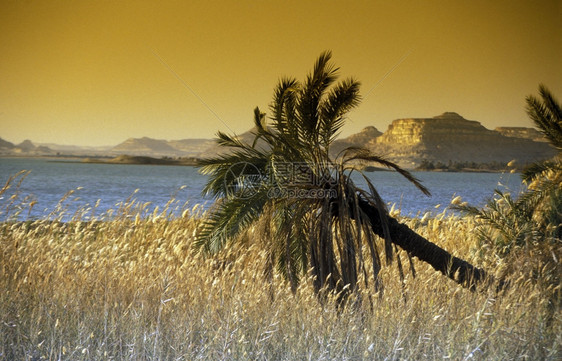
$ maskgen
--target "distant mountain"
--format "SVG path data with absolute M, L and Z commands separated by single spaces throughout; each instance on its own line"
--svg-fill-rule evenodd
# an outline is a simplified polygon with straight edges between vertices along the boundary
M 510 132 L 511 136 L 505 136 L 501 132 L 487 129 L 477 121 L 467 120 L 455 112 L 448 112 L 432 118 L 420 118 L 398 119 L 393 121 L 384 134 L 371 140 L 367 145 L 372 150 L 381 154 L 407 168 L 414 168 L 420 165 L 422 161 L 433 162 L 473 162 L 478 163 L 507 162 L 515 160 L 522 164 L 552 157 L 557 153 L 548 143 L 536 141 L 525 137 L 518 137 L 517 134 L 528 134 L 521 129 L 516 132 Z
M 110 153 L 118 154 L 137 155 L 141 155 L 145 156 L 154 155 L 158 156 L 162 155 L 168 156 L 175 155 L 173 156 L 181 155 L 182 152 L 168 144 L 167 140 L 161 140 L 145 137 L 141 138 L 130 138 L 114 147 L 110 149 Z
M 15 147 L 14 144 L 8 141 L 4 140 L 1 137 L 0 139 L 0 151 L 3 150 L 9 150 L 14 148 Z
M 215 144 L 214 140 L 208 139 L 185 139 L 181 140 L 174 140 L 168 141 L 168 144 L 174 148 L 181 151 L 185 153 L 186 156 L 197 156 Z
M 14 147 L 19 149 L 23 152 L 28 152 L 32 151 L 36 149 L 36 146 L 29 140 L 25 140 L 22 142 Z
M 4 140 L 0 138 L 0 155 L 20 155 L 27 156 L 25 155 L 34 156 L 50 155 L 54 154 L 53 150 L 47 147 L 43 146 L 37 146 L 33 144 L 30 140 L 24 140 L 21 144 L 15 145 L 12 143 Z
M 549 144 L 544 142 L 541 133 L 532 128 L 510 127 L 505 127 L 498 130 L 489 130 L 476 121 L 468 120 L 455 112 L 447 112 L 431 118 L 417 118 L 397 119 L 392 122 L 384 133 L 372 126 L 367 127 L 357 133 L 333 142 L 331 149 L 332 156 L 336 156 L 344 149 L 351 146 L 368 148 L 375 153 L 397 163 L 406 169 L 413 169 L 419 166 L 424 162 L 450 164 L 467 162 L 482 163 L 506 163 L 515 159 L 520 165 L 552 157 L 557 153 Z M 247 143 L 251 143 L 254 137 L 251 130 L 238 136 Z M 205 155 L 211 155 L 226 151 L 216 145 L 206 150 Z
M 394 120 L 384 133 L 372 126 L 366 127 L 360 132 L 335 141 L 330 151 L 334 156 L 347 147 L 353 146 L 370 148 L 374 153 L 382 155 L 408 169 L 413 169 L 425 162 L 443 163 L 460 162 L 490 163 L 495 162 L 508 162 L 515 159 L 521 164 L 551 157 L 556 153 L 550 145 L 544 142 L 541 133 L 532 128 L 506 127 L 489 130 L 476 121 L 466 119 L 454 112 L 447 112 L 431 118 L 411 118 Z M 228 152 L 228 148 L 218 146 L 215 141 L 204 139 L 188 139 L 172 141 L 158 140 L 145 137 L 139 139 L 132 138 L 111 149 L 111 153 L 150 156 L 172 156 L 209 157 Z M 251 129 L 236 137 L 247 144 L 253 143 L 255 130 Z M 266 146 L 262 140 L 256 145 L 262 148 Z
M 542 133 L 534 128 L 520 127 L 498 127 L 494 130 L 505 136 L 510 137 L 530 139 L 534 141 L 541 142 L 547 142 L 547 140 Z
M 60 154 L 90 155 L 103 154 L 110 150 L 113 146 L 86 146 L 66 145 L 51 143 L 38 143 L 38 146 L 43 146 L 47 147 Z
M 351 146 L 360 147 L 367 147 L 368 143 L 374 139 L 382 135 L 383 133 L 373 126 L 366 127 L 358 133 L 353 134 L 345 138 L 335 140 L 332 145 L 331 153 L 335 156 L 344 149 Z
M 17 145 L 0 138 L 0 155 L 18 155 L 22 156 L 29 155 L 38 156 L 42 155 L 51 156 L 110 156 L 120 155 L 141 156 L 164 157 L 196 157 L 215 144 L 213 140 L 209 139 L 186 139 L 169 141 L 145 137 L 141 138 L 130 138 L 123 142 L 115 146 L 87 146 L 65 145 L 50 143 L 43 143 L 36 145 L 28 139 Z
M 384 133 L 372 126 L 367 127 L 357 133 L 335 141 L 332 145 L 331 152 L 334 156 L 347 147 L 354 146 L 367 148 L 408 169 L 413 169 L 424 163 L 433 163 L 470 162 L 479 163 L 508 162 L 514 159 L 523 164 L 552 157 L 557 153 L 536 129 L 519 127 L 500 127 L 490 131 L 477 121 L 468 120 L 453 112 L 447 112 L 431 118 L 415 118 L 395 119 Z M 16 145 L 0 138 L 0 155 L 20 155 L 105 156 L 117 156 L 122 155 L 152 157 L 197 158 L 210 157 L 230 151 L 226 148 L 218 146 L 214 140 L 204 139 L 163 140 L 145 137 L 141 138 L 131 138 L 113 147 L 86 147 L 50 144 L 41 144 L 37 146 L 28 140 Z M 254 139 L 255 130 L 251 129 L 237 136 L 241 141 L 251 144 Z M 256 147 L 263 148 L 267 145 L 260 139 Z
M 215 156 L 219 154 L 223 154 L 227 153 L 232 150 L 218 145 L 215 140 L 211 140 L 210 146 L 204 150 L 201 154 L 202 157 L 210 157 Z M 236 136 L 236 138 L 243 142 L 247 144 L 252 144 L 255 138 L 255 131 L 256 133 L 255 127 L 245 132 Z M 263 149 L 267 146 L 263 140 L 259 140 L 257 145 L 256 145 L 258 149 Z
M 142 138 L 130 138 L 109 150 L 110 154 L 123 154 L 139 156 L 156 156 L 195 157 L 200 155 L 215 144 L 214 140 L 206 139 L 192 139 L 174 140 L 168 141 L 144 137 Z

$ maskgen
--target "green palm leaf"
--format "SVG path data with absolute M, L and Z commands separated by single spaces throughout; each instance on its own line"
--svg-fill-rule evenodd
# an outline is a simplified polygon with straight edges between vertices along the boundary
M 544 85 L 539 85 L 539 92 L 542 99 L 539 99 L 533 96 L 527 96 L 527 112 L 535 124 L 555 148 L 562 150 L 562 108 L 558 102 Z

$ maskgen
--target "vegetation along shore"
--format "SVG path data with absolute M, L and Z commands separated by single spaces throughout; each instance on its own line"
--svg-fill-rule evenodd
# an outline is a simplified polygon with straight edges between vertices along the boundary
M 157 158 L 145 156 L 135 156 L 122 155 L 112 158 L 85 158 L 80 162 L 87 163 L 118 164 L 126 164 L 149 165 L 164 165 L 193 166 L 197 165 L 198 159 L 191 157 L 181 157 L 175 158 L 167 157 Z
M 421 358 L 478 359 L 558 359 L 562 345 L 562 322 L 559 311 L 560 301 L 559 265 L 547 260 L 552 251 L 561 256 L 559 249 L 548 243 L 515 246 L 506 254 L 500 245 L 482 241 L 477 234 L 490 228 L 473 216 L 462 217 L 444 214 L 424 219 L 398 219 L 445 249 L 454 249 L 458 256 L 486 268 L 495 277 L 509 275 L 511 286 L 499 294 L 494 291 L 471 292 L 445 279 L 430 267 L 414 260 L 416 275 L 406 272 L 402 281 L 397 266 L 384 268 L 379 275 L 386 288 L 379 295 L 360 285 L 357 290 L 369 301 L 338 308 L 336 297 L 330 296 L 320 304 L 308 275 L 294 294 L 287 279 L 276 271 L 264 282 L 269 257 L 260 240 L 266 236 L 263 229 L 251 227 L 240 235 L 242 242 L 232 243 L 211 258 L 194 248 L 195 234 L 205 216 L 198 208 L 186 209 L 182 217 L 171 217 L 165 208 L 145 218 L 135 217 L 142 205 L 125 204 L 112 220 L 75 221 L 64 223 L 41 220 L 1 224 L 0 285 L 3 291 L 0 295 L 0 354 L 2 359 L 67 360 L 113 359 L 118 360 L 158 359 L 202 360 L 343 359 L 417 359 Z M 408 262 L 405 252 L 398 252 L 404 263 Z

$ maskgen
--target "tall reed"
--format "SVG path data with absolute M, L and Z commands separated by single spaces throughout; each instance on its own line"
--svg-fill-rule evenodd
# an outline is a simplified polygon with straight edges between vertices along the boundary
M 522 277 L 513 280 L 510 288 L 497 295 L 493 290 L 469 292 L 415 260 L 416 278 L 406 272 L 402 283 L 394 266 L 383 270 L 385 293 L 374 295 L 372 289 L 362 289 L 364 302 L 337 309 L 335 298 L 319 304 L 309 280 L 302 283 L 295 295 L 291 293 L 290 286 L 277 272 L 267 278 L 267 253 L 261 248 L 259 228 L 246 230 L 246 242 L 227 248 L 213 259 L 194 251 L 192 245 L 194 233 L 205 214 L 198 206 L 183 209 L 179 216 L 168 207 L 147 214 L 146 206 L 131 199 L 107 215 L 82 220 L 77 215 L 72 221 L 62 222 L 56 217 L 46 220 L 0 222 L 0 359 L 13 360 L 318 360 L 456 359 L 559 359 L 562 355 L 562 322 L 559 310 L 552 314 L 547 301 L 554 290 Z M 445 213 L 437 215 L 402 220 L 422 235 L 470 260 L 484 262 L 496 272 L 502 272 L 490 253 L 484 260 L 475 249 L 474 220 Z

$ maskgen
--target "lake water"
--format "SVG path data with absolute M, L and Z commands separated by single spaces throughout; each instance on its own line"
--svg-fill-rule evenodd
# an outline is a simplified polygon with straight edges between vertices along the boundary
M 100 216 L 110 209 L 117 209 L 120 202 L 126 201 L 129 197 L 141 203 L 149 202 L 144 211 L 150 214 L 157 205 L 161 211 L 172 198 L 177 213 L 186 204 L 190 208 L 197 204 L 211 205 L 212 200 L 200 194 L 208 176 L 200 174 L 196 167 L 180 166 L 124 165 L 75 163 L 42 159 L 12 158 L 0 158 L 0 181 L 3 186 L 10 176 L 22 170 L 32 171 L 23 181 L 17 190 L 17 200 L 13 203 L 10 198 L 16 194 L 16 185 L 0 196 L 0 220 L 4 220 L 18 212 L 18 206 L 36 202 L 29 213 L 28 206 L 20 212 L 19 219 L 55 217 L 50 213 L 58 214 L 57 205 L 68 191 L 75 190 L 61 205 L 65 210 L 66 220 L 80 210 L 86 218 L 92 215 Z M 453 197 L 460 196 L 472 205 L 481 206 L 493 195 L 495 188 L 517 194 L 523 189 L 519 174 L 501 173 L 459 173 L 413 172 L 431 192 L 433 196 L 427 197 L 399 175 L 392 172 L 369 172 L 365 174 L 370 178 L 384 200 L 390 205 L 394 203 L 400 208 L 403 215 L 415 216 L 426 211 L 441 212 L 448 206 Z M 356 183 L 363 183 L 357 178 Z

